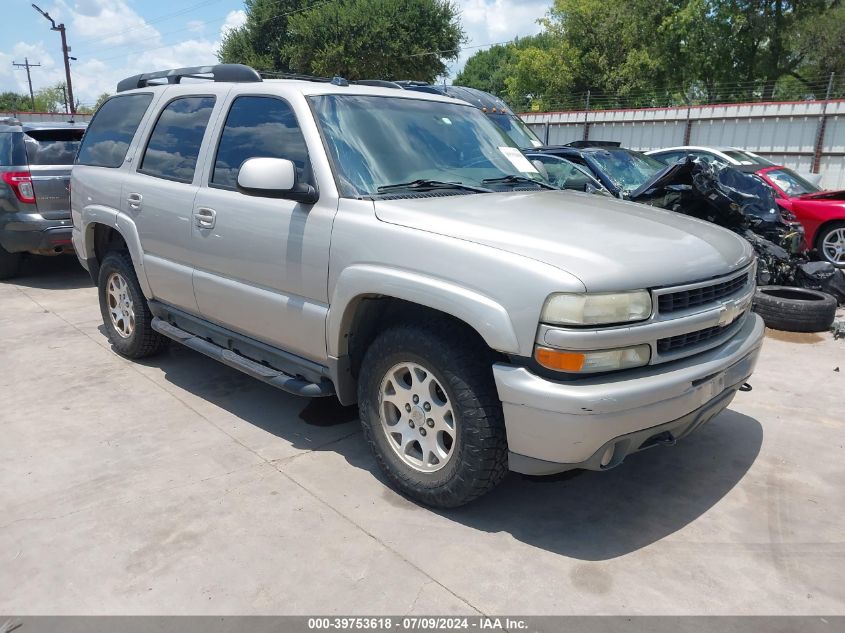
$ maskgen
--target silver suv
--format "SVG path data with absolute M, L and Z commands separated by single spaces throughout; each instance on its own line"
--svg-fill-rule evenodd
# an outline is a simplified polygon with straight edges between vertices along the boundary
M 508 473 L 549 474 L 575 468 L 609 470 L 634 451 L 675 442 L 723 410 L 752 373 L 761 345 L 764 325 L 748 308 L 754 289 L 754 257 L 749 244 L 729 231 L 672 212 L 550 187 L 507 137 L 475 107 L 447 97 L 336 80 L 263 80 L 248 66 L 224 65 L 139 75 L 120 82 L 117 94 L 103 104 L 90 124 L 72 173 L 73 242 L 79 258 L 97 284 L 104 325 L 116 352 L 133 359 L 154 354 L 171 339 L 284 390 L 301 396 L 335 396 L 344 404 L 358 403 L 365 437 L 386 477 L 405 495 L 440 508 L 462 504 L 493 488 Z M 182 83 L 184 77 L 212 79 Z

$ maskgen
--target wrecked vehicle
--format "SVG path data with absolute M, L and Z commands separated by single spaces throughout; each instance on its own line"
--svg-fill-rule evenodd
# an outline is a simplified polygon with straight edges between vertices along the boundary
M 837 303 L 845 303 L 845 277 L 829 263 L 809 261 L 803 226 L 790 211 L 777 204 L 774 190 L 758 176 L 723 164 L 689 158 L 685 161 L 666 166 L 643 154 L 609 143 L 587 148 L 580 142 L 570 146 L 546 148 L 541 152 L 527 152 L 528 159 L 544 163 L 553 184 L 566 188 L 586 189 L 579 181 L 573 188 L 564 180 L 556 179 L 554 168 L 549 162 L 552 157 L 565 158 L 589 170 L 611 194 L 624 199 L 670 210 L 711 222 L 735 232 L 750 242 L 758 256 L 757 283 L 762 287 L 755 301 L 762 312 L 772 318 L 765 320 L 770 327 L 795 331 L 822 331 L 829 327 Z M 797 292 L 798 288 L 830 294 L 834 297 L 832 308 L 830 301 L 820 301 L 818 295 Z M 795 292 L 778 289 L 791 286 Z

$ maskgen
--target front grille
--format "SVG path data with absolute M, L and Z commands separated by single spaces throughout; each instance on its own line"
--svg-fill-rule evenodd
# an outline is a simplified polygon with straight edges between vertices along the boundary
M 658 300 L 658 308 L 661 315 L 688 309 L 712 303 L 730 296 L 741 290 L 749 283 L 749 272 L 729 280 L 702 287 L 659 295 Z
M 681 351 L 710 341 L 726 333 L 732 329 L 738 327 L 744 318 L 741 316 L 731 323 L 723 326 L 716 326 L 689 333 L 661 339 L 657 340 L 657 352 L 662 355 Z

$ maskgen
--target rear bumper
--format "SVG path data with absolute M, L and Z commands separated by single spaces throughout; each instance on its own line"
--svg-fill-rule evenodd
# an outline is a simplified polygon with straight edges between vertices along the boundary
M 8 252 L 32 252 L 44 255 L 68 252 L 72 249 L 71 238 L 71 223 L 70 219 L 49 220 L 36 213 L 10 213 L 0 215 L 0 244 Z
M 696 429 L 728 406 L 737 390 L 753 372 L 761 348 L 764 331 L 762 320 L 751 312 L 735 336 L 718 348 L 682 360 L 616 375 L 611 374 L 570 382 L 554 382 L 535 375 L 525 368 L 496 363 L 493 369 L 499 396 L 503 403 L 512 470 L 529 474 L 549 474 L 575 468 L 604 469 L 616 466 L 629 454 L 660 443 L 671 443 Z

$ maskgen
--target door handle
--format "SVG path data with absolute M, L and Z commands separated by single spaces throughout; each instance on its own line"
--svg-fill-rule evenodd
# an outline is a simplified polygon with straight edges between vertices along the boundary
M 216 219 L 216 213 L 213 209 L 202 207 L 196 209 L 195 218 L 196 225 L 200 228 L 209 229 L 214 227 Z
M 142 194 L 133 192 L 128 194 L 127 199 L 130 208 L 135 209 L 139 209 L 143 198 Z

